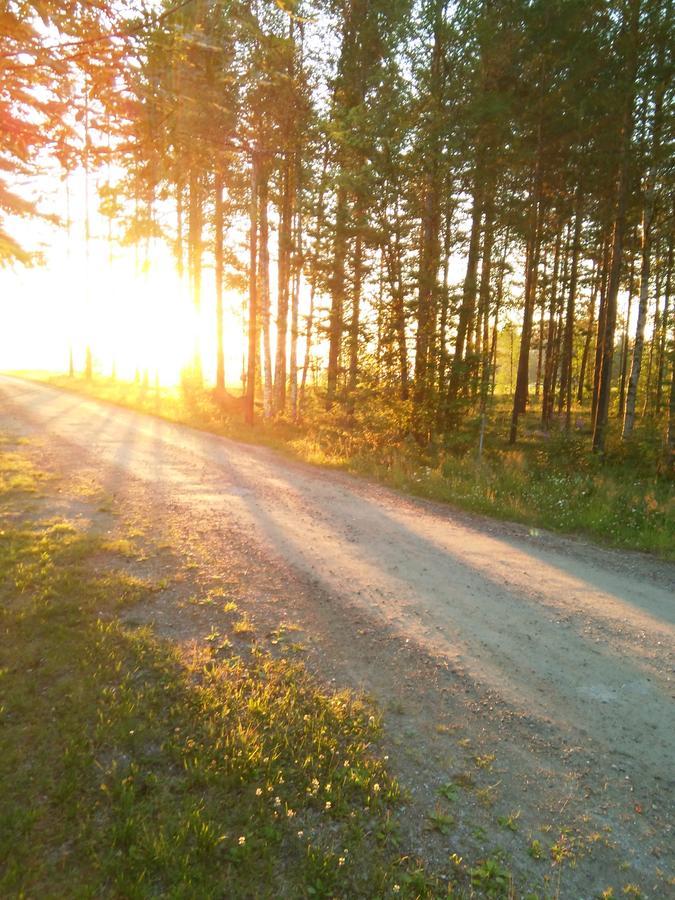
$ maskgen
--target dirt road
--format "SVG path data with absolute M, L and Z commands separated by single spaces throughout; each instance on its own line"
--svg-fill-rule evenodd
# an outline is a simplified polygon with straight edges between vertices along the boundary
M 372 692 L 384 710 L 393 763 L 411 792 L 408 829 L 418 850 L 437 864 L 455 850 L 474 859 L 495 852 L 511 862 L 522 882 L 568 897 L 592 897 L 608 887 L 637 883 L 645 896 L 675 895 L 672 864 L 675 610 L 675 568 L 639 554 L 611 552 L 582 543 L 457 513 L 444 505 L 420 502 L 349 476 L 291 462 L 267 449 L 251 447 L 42 386 L 4 377 L 0 379 L 0 428 L 42 441 L 56 466 L 85 467 L 119 496 L 135 487 L 150 518 L 173 517 L 191 541 L 206 545 L 211 566 L 221 553 L 251 575 L 247 595 L 251 616 L 270 630 L 285 622 L 299 626 L 310 649 L 309 662 L 322 676 Z M 465 788 L 453 805 L 454 831 L 444 835 L 427 828 L 440 786 L 454 779 Z M 544 846 L 544 861 L 526 850 L 535 838 Z

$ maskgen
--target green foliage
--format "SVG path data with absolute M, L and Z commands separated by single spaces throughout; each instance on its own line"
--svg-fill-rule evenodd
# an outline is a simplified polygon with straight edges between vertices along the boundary
M 439 792 L 448 802 L 452 802 L 456 801 L 458 797 L 459 789 L 458 785 L 453 782 L 450 782 L 439 788 Z
M 455 826 L 455 821 L 454 817 L 440 810 L 437 810 L 429 815 L 430 828 L 445 836 L 451 833 L 452 830 Z
M 480 864 L 470 869 L 471 884 L 482 892 L 484 896 L 498 898 L 508 896 L 511 883 L 511 876 L 509 870 L 504 867 L 498 858 L 488 858 Z
M 538 860 L 543 858 L 544 854 L 544 849 L 541 843 L 538 839 L 533 839 L 530 844 L 528 848 L 528 852 L 531 857 Z

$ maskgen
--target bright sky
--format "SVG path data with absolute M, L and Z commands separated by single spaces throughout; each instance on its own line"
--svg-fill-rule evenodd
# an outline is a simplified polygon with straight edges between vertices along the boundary
M 92 347 L 96 370 L 109 375 L 114 365 L 119 377 L 133 377 L 137 368 L 148 369 L 151 380 L 157 371 L 162 384 L 175 384 L 185 363 L 191 358 L 197 335 L 201 344 L 205 374 L 210 380 L 215 374 L 215 296 L 212 267 L 204 270 L 201 314 L 197 319 L 185 287 L 178 279 L 173 255 L 162 241 L 153 241 L 145 264 L 145 251 L 114 244 L 111 262 L 107 238 L 107 221 L 92 213 L 92 238 L 87 256 L 85 240 L 82 192 L 75 179 L 71 179 L 71 233 L 40 221 L 12 222 L 12 231 L 26 247 L 43 251 L 45 264 L 26 269 L 20 266 L 0 271 L 0 296 L 2 324 L 0 331 L 0 369 L 46 369 L 66 372 L 71 346 L 76 367 L 82 369 L 87 341 Z M 229 384 L 239 382 L 244 348 L 240 296 L 226 292 L 224 298 L 226 377 Z M 62 211 L 66 208 L 64 187 L 50 184 L 44 207 Z

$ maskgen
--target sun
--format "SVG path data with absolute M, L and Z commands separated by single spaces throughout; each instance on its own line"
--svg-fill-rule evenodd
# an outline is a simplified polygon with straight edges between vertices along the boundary
M 141 267 L 133 251 L 124 248 L 111 257 L 98 247 L 86 249 L 81 242 L 52 244 L 46 266 L 0 273 L 4 303 L 2 334 L 0 338 L 0 369 L 44 369 L 66 372 L 71 355 L 76 369 L 83 369 L 87 346 L 91 349 L 96 374 L 132 380 L 138 376 L 166 387 L 178 384 L 187 366 L 193 364 L 196 352 L 200 353 L 205 380 L 214 381 L 216 368 L 216 303 L 211 269 L 206 268 L 199 312 L 194 308 L 185 279 L 179 279 L 171 253 L 159 243 Z M 245 348 L 242 325 L 242 298 L 230 292 L 225 296 L 223 322 L 226 381 L 234 386 L 240 379 Z

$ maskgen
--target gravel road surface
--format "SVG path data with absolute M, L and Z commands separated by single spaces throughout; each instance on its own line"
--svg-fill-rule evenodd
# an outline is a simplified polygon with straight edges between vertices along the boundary
M 609 551 L 593 545 L 459 513 L 444 505 L 418 501 L 360 479 L 294 462 L 268 449 L 246 445 L 37 384 L 0 377 L 0 428 L 41 440 L 61 466 L 99 468 L 102 481 L 135 484 L 158 504 L 156 518 L 171 514 L 202 533 L 209 522 L 209 544 L 284 574 L 274 585 L 314 648 L 316 670 L 374 693 L 384 710 L 395 763 L 411 790 L 410 814 L 419 817 L 437 801 L 437 785 L 474 764 L 478 784 L 489 767 L 485 788 L 498 781 L 497 802 L 475 803 L 483 836 L 467 822 L 459 825 L 455 843 L 473 854 L 499 812 L 518 812 L 521 845 L 549 822 L 555 834 L 566 822 L 577 836 L 579 860 L 562 881 L 560 896 L 590 897 L 607 886 L 637 880 L 646 896 L 665 896 L 672 890 L 673 740 L 675 733 L 675 567 L 643 555 Z M 444 848 L 420 826 L 417 836 L 420 851 L 437 859 Z M 511 829 L 501 843 L 518 856 Z M 523 876 L 537 877 L 533 861 Z

